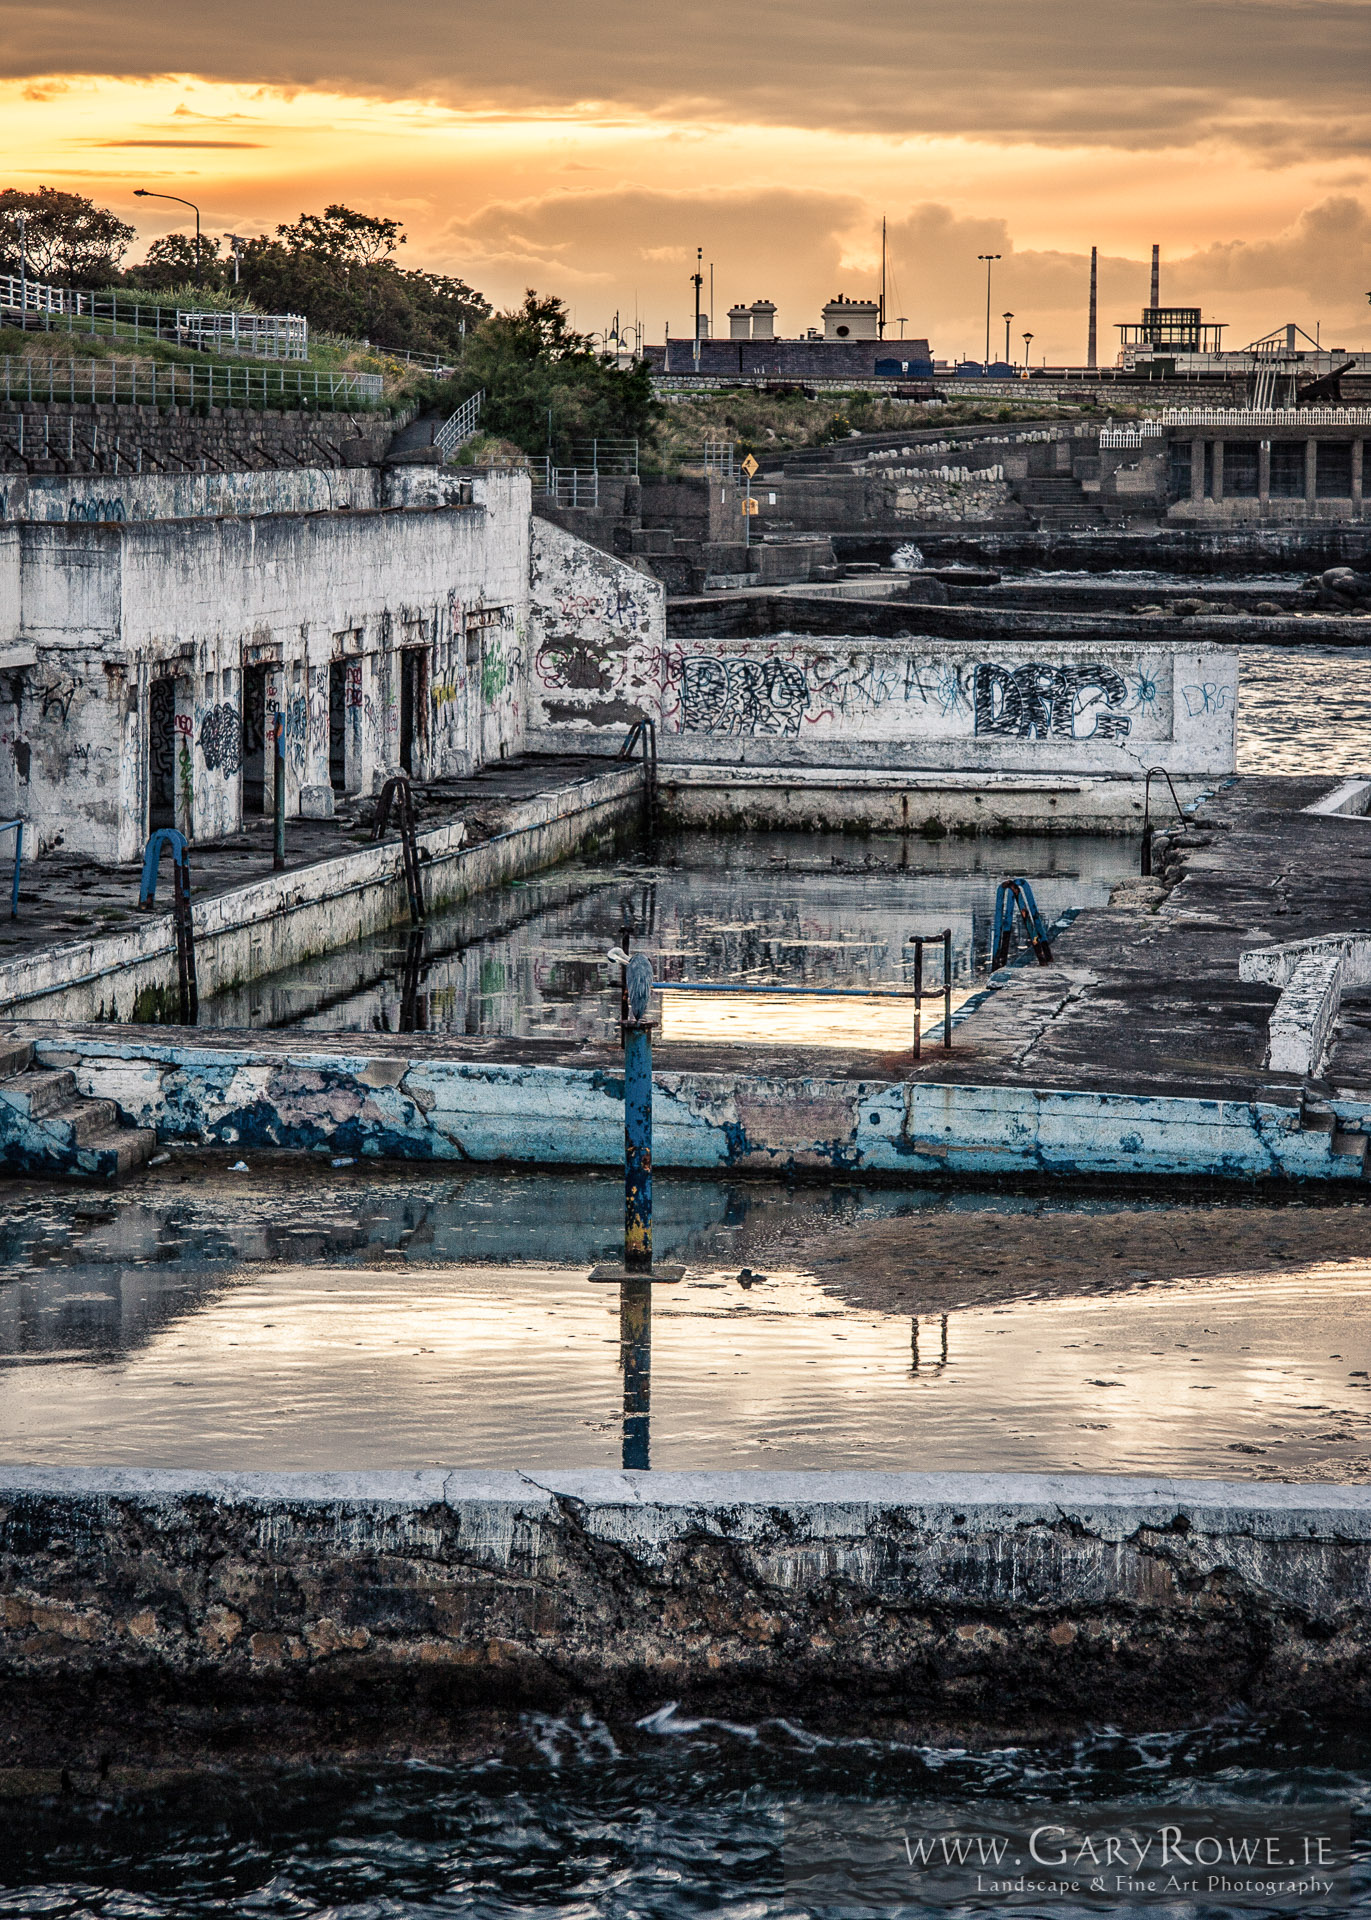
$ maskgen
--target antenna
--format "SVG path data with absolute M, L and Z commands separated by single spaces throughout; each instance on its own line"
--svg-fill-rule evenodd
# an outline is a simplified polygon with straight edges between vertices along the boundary
M 1097 248 L 1092 245 L 1090 267 L 1087 366 L 1092 370 L 1097 367 Z
M 886 322 L 887 243 L 887 218 L 883 215 L 882 224 L 881 259 L 881 276 L 878 327 L 878 338 L 883 339 Z

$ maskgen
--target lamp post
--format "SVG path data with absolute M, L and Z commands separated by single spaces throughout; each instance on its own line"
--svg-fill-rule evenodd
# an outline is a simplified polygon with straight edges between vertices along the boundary
M 697 247 L 697 270 L 691 278 L 694 290 L 694 325 L 692 351 L 693 366 L 696 373 L 699 373 L 701 356 L 700 348 L 701 289 L 703 284 L 702 261 L 702 247 Z
M 195 276 L 197 288 L 202 284 L 201 259 L 201 216 L 199 206 L 181 197 L 146 189 L 135 189 L 133 197 L 157 197 L 188 207 L 195 213 L 196 225 L 196 263 Z
M 1005 352 L 1005 364 L 1011 364 L 1010 325 L 1014 316 L 1012 312 L 1004 312 L 1003 317 L 1005 324 L 1005 337 L 1006 341 Z
M 1031 367 L 1030 356 L 1031 343 L 1034 336 L 1031 331 L 1026 331 L 1022 337 L 1024 341 L 1025 349 L 1025 370 L 1029 371 Z
M 985 343 L 985 365 L 990 363 L 991 290 L 991 277 L 993 263 L 1003 257 L 997 253 L 977 255 L 978 260 L 985 261 L 987 268 L 986 316 Z

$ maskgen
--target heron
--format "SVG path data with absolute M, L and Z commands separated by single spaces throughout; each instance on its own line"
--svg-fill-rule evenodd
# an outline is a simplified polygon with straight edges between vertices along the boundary
M 654 983 L 652 965 L 645 953 L 639 952 L 630 955 L 618 946 L 607 952 L 606 959 L 626 969 L 626 988 L 630 1016 L 636 1022 L 641 1022 L 646 1016 Z

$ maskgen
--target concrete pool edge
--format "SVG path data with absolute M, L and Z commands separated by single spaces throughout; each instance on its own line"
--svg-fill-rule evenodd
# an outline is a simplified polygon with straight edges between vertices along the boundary
M 1302 1105 L 1288 1089 L 1246 1099 L 895 1079 L 659 1070 L 655 1076 L 654 1163 L 659 1170 L 849 1173 L 914 1180 L 1030 1176 L 1360 1182 L 1362 1158 L 1340 1151 L 1342 1135 L 1305 1125 Z M 37 1060 L 45 1067 L 72 1071 L 82 1097 L 113 1101 L 124 1124 L 155 1129 L 159 1144 L 263 1151 L 314 1150 L 377 1159 L 618 1167 L 623 1155 L 622 1069 L 613 1051 L 582 1067 L 447 1057 L 353 1036 L 166 1038 L 161 1030 L 95 1027 L 32 1031 Z M 50 1143 L 26 1134 L 42 1124 L 0 1106 L 0 1159 L 11 1172 L 52 1166 Z M 1360 1128 L 1371 1115 L 1342 1100 L 1339 1125 Z
M 473 1471 L 248 1474 L 0 1467 L 0 1765 L 87 1764 L 110 1747 L 122 1761 L 211 1754 L 441 1751 L 463 1712 L 526 1709 L 643 1713 L 671 1701 L 729 1716 L 873 1714 L 919 1723 L 997 1727 L 1180 1723 L 1236 1708 L 1352 1718 L 1371 1707 L 1371 1488 L 1061 1474 Z

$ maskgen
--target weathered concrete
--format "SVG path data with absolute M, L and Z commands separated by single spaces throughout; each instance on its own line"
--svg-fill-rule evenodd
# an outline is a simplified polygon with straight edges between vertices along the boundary
M 632 699 L 624 697 L 622 657 L 631 652 L 651 659 L 665 648 L 665 590 L 657 580 L 539 517 L 534 517 L 531 536 L 530 617 L 535 641 L 529 662 L 527 726 L 533 739 L 546 729 L 579 729 L 587 724 L 614 729 L 619 737 L 640 716 Z
M 0 768 L 0 808 L 28 819 L 37 851 L 56 844 L 116 861 L 135 858 L 151 825 L 172 824 L 201 839 L 234 830 L 244 811 L 244 765 L 254 736 L 260 781 L 267 715 L 286 715 L 288 811 L 299 812 L 301 790 L 313 786 L 363 794 L 407 763 L 416 774 L 459 774 L 522 748 L 524 661 L 528 613 L 529 482 L 525 474 L 495 474 L 470 481 L 470 504 L 101 524 L 9 522 L 0 527 L 0 635 L 33 648 L 37 665 L 11 675 Z M 256 718 L 248 715 L 247 675 L 254 668 L 263 676 Z
M 577 750 L 636 716 L 654 720 L 664 761 L 761 766 L 852 766 L 1042 773 L 1136 774 L 1154 764 L 1193 778 L 1227 774 L 1233 766 L 1237 687 L 1235 656 L 1202 646 L 1092 641 L 1088 636 L 1021 637 L 1002 613 L 1003 631 L 991 639 L 818 642 L 783 633 L 764 640 L 692 640 L 604 649 L 596 663 L 602 684 L 591 699 L 580 689 L 573 716 L 530 736 L 556 751 Z M 957 618 L 975 623 L 978 615 L 931 607 L 929 623 Z M 547 678 L 560 685 L 572 666 L 552 664 Z
M 397 839 L 366 846 L 195 897 L 192 908 L 201 992 L 205 996 L 341 946 L 408 917 L 408 900 Z M 640 766 L 547 762 L 544 790 L 501 804 L 498 792 L 485 799 L 484 818 L 473 823 L 463 818 L 421 830 L 418 835 L 427 905 L 433 910 L 563 860 L 641 817 L 644 778 Z M 40 952 L 26 951 L 0 965 L 0 1014 L 27 1019 L 128 1020 L 176 1005 L 176 951 L 171 914 L 165 910 L 120 932 L 59 942 Z
M 520 1707 L 639 1714 L 672 1700 L 739 1719 L 763 1712 L 802 1715 L 811 1727 L 856 1714 L 960 1731 L 1191 1722 L 1236 1708 L 1356 1721 L 1371 1708 L 1366 1642 L 1371 1619 L 1371 1490 L 1358 1487 L 984 1474 L 487 1472 L 257 1474 L 0 1468 L 0 1760 L 11 1766 L 271 1754 L 425 1753 L 450 1743 L 462 1710 Z

